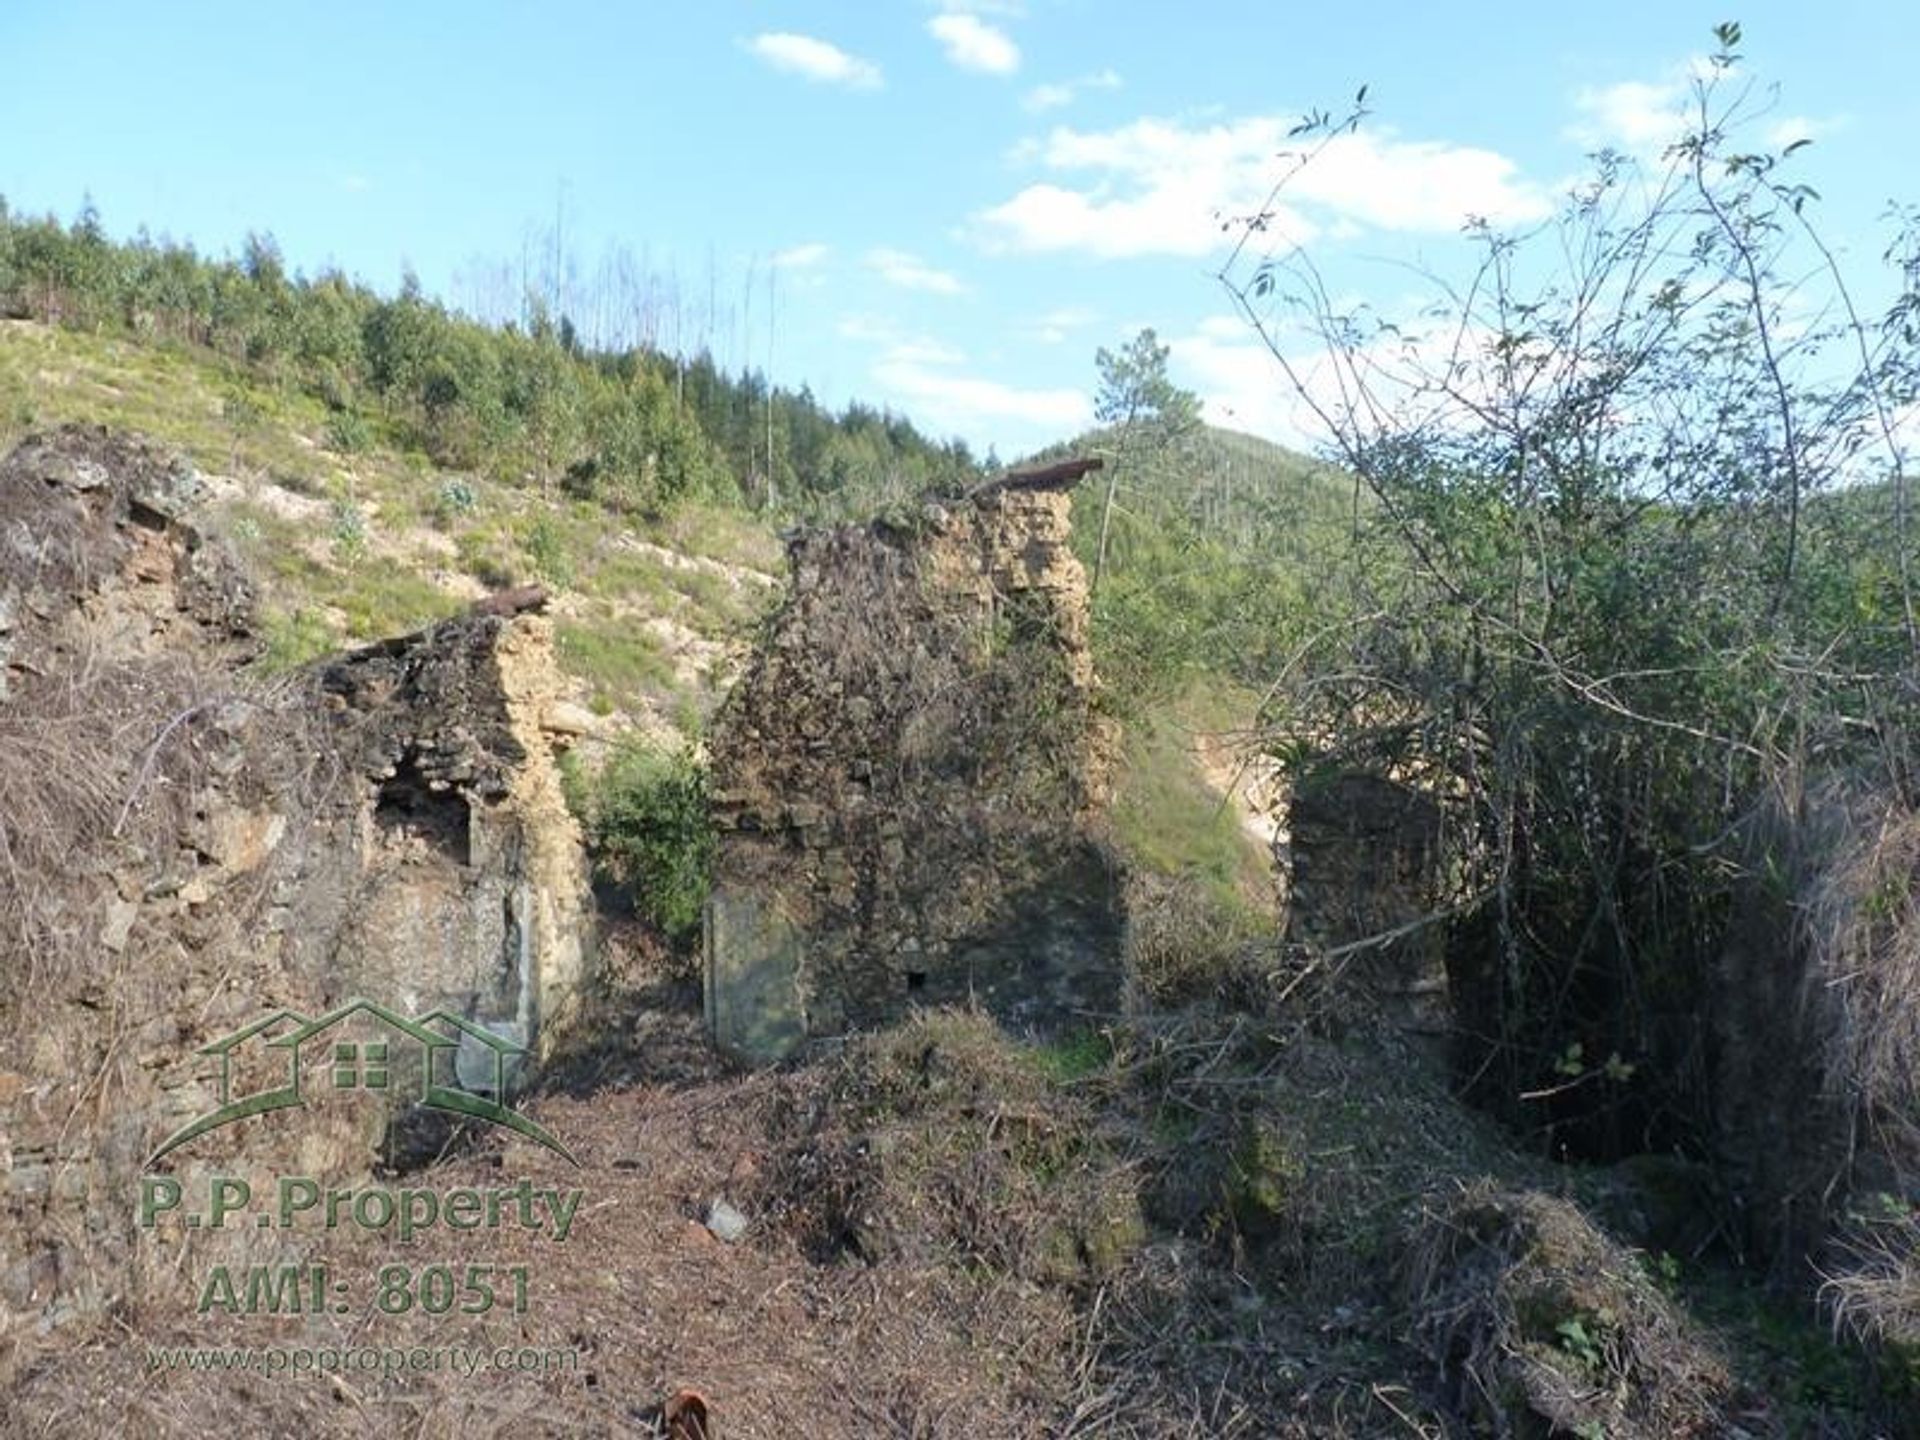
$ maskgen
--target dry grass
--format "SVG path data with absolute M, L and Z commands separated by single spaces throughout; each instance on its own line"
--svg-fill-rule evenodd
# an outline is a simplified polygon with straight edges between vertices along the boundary
M 1640 1272 L 1636 1260 L 1596 1229 L 1571 1203 L 1535 1192 L 1505 1191 L 1483 1182 L 1429 1208 L 1407 1247 L 1401 1279 L 1418 1341 L 1438 1369 L 1455 1412 L 1478 1430 L 1502 1436 L 1544 1434 L 1642 1440 L 1729 1435 L 1754 1402 L 1738 1390 L 1725 1359 L 1706 1346 Z
M 1244 995 L 1257 987 L 1263 966 L 1271 962 L 1273 924 L 1247 906 L 1223 899 L 1213 886 L 1133 868 L 1126 874 L 1124 907 L 1127 918 L 1124 955 L 1128 979 L 1139 1001 L 1153 1008 L 1176 1006 L 1217 995 Z
M 1048 1079 L 1037 1060 L 978 1012 L 931 1012 L 855 1043 L 830 1079 L 784 1091 L 779 1143 L 756 1196 L 757 1205 L 813 1256 L 947 1266 L 1018 1282 L 1074 1285 L 1108 1274 L 1142 1238 L 1143 1227 L 1130 1176 L 1099 1144 L 1088 1107 Z
M 1866 1143 L 1909 1161 L 1920 1160 L 1920 811 L 1877 794 L 1849 805 L 1842 840 L 1803 901 L 1805 943 L 1814 965 L 1808 980 L 1835 1009 L 1822 1060 L 1827 1073 L 1866 1121 Z
M 1742 1402 L 1713 1351 L 1571 1205 L 1529 1188 L 1534 1173 L 1378 1037 L 1275 1036 L 1269 1019 L 1193 1011 L 1115 1038 L 1111 1059 L 1074 1080 L 973 1013 L 925 1014 L 789 1069 L 742 1076 L 660 1054 L 660 1015 L 633 1016 L 634 1055 L 611 1086 L 535 1097 L 527 1108 L 581 1158 L 577 1172 L 543 1150 L 490 1136 L 405 1178 L 413 1186 L 581 1186 L 585 1192 L 574 1234 L 561 1244 L 512 1228 L 463 1240 L 458 1260 L 529 1265 L 534 1284 L 526 1316 L 383 1316 L 367 1299 L 378 1266 L 447 1260 L 444 1238 L 411 1245 L 348 1231 L 298 1233 L 299 1260 L 321 1260 L 355 1285 L 352 1313 L 271 1320 L 194 1316 L 190 1297 L 209 1255 L 189 1245 L 174 1284 L 31 1353 L 7 1392 L 7 1413 L 34 1423 L 1 1432 L 77 1438 L 132 1427 L 146 1434 L 652 1436 L 664 1398 L 686 1385 L 706 1394 L 727 1440 L 803 1436 L 1294 1437 L 1586 1434 L 1613 1436 L 1770 1433 L 1767 1414 Z M 294 1377 L 143 1371 L 148 1344 L 263 1345 L 513 1344 L 578 1350 L 579 1369 L 543 1375 Z M 746 1237 L 722 1244 L 700 1223 L 720 1196 L 748 1216 Z
M 661 1401 L 684 1385 L 702 1390 L 727 1438 L 1064 1434 L 1083 1378 L 1083 1327 L 1068 1291 L 944 1255 L 939 1225 L 914 1242 L 901 1229 L 899 1251 L 881 1262 L 814 1254 L 791 1214 L 761 1204 L 788 1138 L 793 1090 L 833 1086 L 844 1073 L 831 1063 L 807 1072 L 728 1078 L 667 1090 L 645 1083 L 579 1097 L 551 1095 L 532 1109 L 582 1160 L 578 1172 L 541 1150 L 489 1142 L 408 1177 L 412 1185 L 576 1184 L 586 1191 L 575 1232 L 562 1244 L 512 1229 L 473 1238 L 458 1258 L 530 1267 L 533 1288 L 526 1317 L 385 1316 L 372 1307 L 301 1320 L 195 1319 L 184 1297 L 130 1311 L 30 1366 L 8 1396 L 9 1415 L 33 1417 L 32 1435 L 90 1436 L 127 1425 L 149 1434 L 358 1434 L 395 1427 L 406 1436 L 644 1436 L 654 1434 Z M 314 1346 L 514 1343 L 578 1349 L 580 1369 L 556 1374 L 325 1379 L 140 1372 L 148 1344 L 257 1345 L 276 1342 Z M 439 1251 L 370 1236 L 321 1232 L 304 1248 L 367 1296 L 378 1265 L 446 1259 Z M 735 1245 L 716 1240 L 699 1222 L 715 1196 L 727 1195 L 752 1217 L 752 1230 Z
M 87 992 L 123 946 L 100 941 L 117 867 L 130 877 L 149 877 L 188 829 L 214 782 L 211 768 L 258 711 L 277 709 L 282 696 L 237 689 L 230 671 L 168 661 L 85 661 L 55 681 L 33 685 L 0 710 L 0 841 L 0 940 L 26 967 L 6 999 Z M 83 855 L 92 863 L 76 869 L 74 859 Z
M 1790 950 L 1799 968 L 1791 1025 L 1804 1071 L 1817 1079 L 1818 1093 L 1796 1097 L 1801 1107 L 1823 1118 L 1816 1153 L 1805 1158 L 1806 1192 L 1814 1195 L 1830 1235 L 1822 1265 L 1821 1296 L 1838 1327 L 1875 1345 L 1920 1345 L 1920 1121 L 1920 812 L 1889 785 L 1830 787 L 1810 798 L 1783 837 L 1790 867 L 1781 878 L 1793 893 L 1797 923 Z
M 1920 1347 L 1920 1213 L 1891 1201 L 1881 1213 L 1856 1215 L 1843 1228 L 1836 1244 L 1837 1264 L 1821 1290 L 1836 1326 L 1874 1344 Z
M 261 766 L 248 783 L 271 788 L 295 817 L 311 810 L 309 708 L 286 684 L 267 691 L 235 679 L 243 649 L 232 642 L 248 621 L 249 588 L 220 550 L 161 516 L 191 490 L 192 476 L 172 455 L 129 437 L 77 428 L 33 437 L 0 464 L 0 528 L 8 537 L 9 565 L 0 591 L 0 716 L 0 948 L 21 958 L 24 982 L 0 999 L 0 1015 L 30 993 L 86 993 L 139 936 L 116 932 L 103 944 L 113 907 L 149 899 L 139 889 L 167 873 L 207 794 L 238 768 L 229 762 L 243 749 L 285 751 L 285 764 Z
M 190 1298 L 209 1256 L 190 1241 L 172 1290 L 157 1286 L 107 1320 L 30 1353 L 9 1394 L 10 1414 L 33 1417 L 35 1436 L 83 1436 L 131 1426 L 149 1434 L 356 1434 L 397 1427 L 404 1435 L 646 1436 L 665 1396 L 688 1384 L 707 1394 L 728 1439 L 896 1435 L 1309 1437 L 1443 1432 L 1355 1260 L 1311 1260 L 1282 1231 L 1308 1235 L 1326 1252 L 1348 1244 L 1330 1218 L 1368 1176 L 1322 1161 L 1267 1217 L 1269 1233 L 1241 1235 L 1241 1225 L 1144 1228 L 1139 1197 L 1152 1169 L 1202 1163 L 1210 1128 L 1157 1140 L 1138 1134 L 1116 1102 L 1142 1088 L 1236 1117 L 1218 1130 L 1226 1149 L 1273 1077 L 1249 1076 L 1246 1060 L 1275 1053 L 1239 1029 L 1209 1038 L 1197 1024 L 1071 1083 L 975 1013 L 922 1015 L 797 1069 L 747 1076 L 649 1078 L 645 1054 L 616 1088 L 536 1099 L 532 1111 L 581 1157 L 580 1172 L 538 1149 L 490 1140 L 407 1177 L 409 1185 L 580 1185 L 586 1192 L 575 1233 L 560 1246 L 511 1229 L 463 1244 L 460 1260 L 530 1265 L 535 1286 L 526 1318 L 390 1317 L 365 1302 L 378 1265 L 448 1259 L 438 1248 L 343 1232 L 301 1234 L 297 1260 L 321 1260 L 356 1284 L 354 1313 L 280 1320 L 195 1318 Z M 483 1341 L 579 1348 L 581 1370 L 542 1376 L 296 1378 L 142 1372 L 147 1345 L 432 1345 Z M 724 1245 L 698 1223 L 721 1195 L 750 1217 L 747 1237 Z M 1336 1077 L 1302 1076 L 1300 1111 Z M 655 1017 L 637 1017 L 637 1034 L 656 1042 Z M 1303 1161 L 1324 1142 L 1301 1132 Z M 1291 1132 L 1297 1109 L 1274 1122 Z

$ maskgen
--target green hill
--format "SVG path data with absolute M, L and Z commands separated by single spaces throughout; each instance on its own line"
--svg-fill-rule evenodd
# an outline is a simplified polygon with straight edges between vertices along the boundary
M 137 430 L 181 449 L 199 469 L 209 502 L 206 517 L 248 561 L 263 594 L 268 666 L 293 665 L 322 652 L 418 628 L 504 585 L 538 581 L 552 590 L 562 661 L 577 685 L 576 701 L 623 728 L 690 731 L 724 686 L 740 641 L 775 590 L 782 557 L 771 524 L 717 500 L 686 497 L 664 513 L 619 515 L 598 502 L 512 484 L 482 469 L 442 465 L 380 423 L 348 436 L 325 402 L 204 348 L 153 343 L 14 320 L 0 322 L 0 450 L 31 427 L 89 421 Z
M 1351 480 L 1336 468 L 1252 435 L 1207 426 L 1172 450 L 1146 453 L 1112 430 L 1093 430 L 1042 454 L 1104 455 L 1110 469 L 1084 483 L 1075 494 L 1075 547 L 1091 572 L 1095 567 L 1110 479 L 1114 486 L 1106 562 L 1094 595 L 1096 658 L 1124 704 L 1183 689 L 1199 673 L 1249 686 L 1264 685 L 1291 649 L 1343 563 L 1355 517 L 1367 513 Z

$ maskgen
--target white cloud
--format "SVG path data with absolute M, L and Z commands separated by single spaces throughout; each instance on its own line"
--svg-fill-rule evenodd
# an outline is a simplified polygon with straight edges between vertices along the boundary
M 1726 86 L 1742 75 L 1739 67 L 1719 68 L 1709 57 L 1699 56 L 1670 68 L 1661 80 L 1625 80 L 1610 85 L 1581 87 L 1571 98 L 1579 117 L 1563 131 L 1567 137 L 1591 149 L 1610 148 L 1634 157 L 1647 165 L 1665 162 L 1670 148 L 1701 125 L 1699 87 Z M 1798 140 L 1814 140 L 1845 127 L 1846 116 L 1815 117 L 1792 115 L 1776 120 L 1762 131 L 1766 144 L 1777 151 Z
M 976 215 L 976 231 L 990 248 L 1036 251 L 1078 250 L 1104 257 L 1162 254 L 1201 256 L 1221 246 L 1223 224 L 1262 211 L 1287 164 L 1289 116 L 1256 116 L 1199 127 L 1179 121 L 1145 118 L 1106 132 L 1055 128 L 1044 140 L 1023 144 L 1014 157 L 1090 177 L 1079 189 L 1048 181 L 1030 185 L 1002 204 Z M 1399 140 L 1385 132 L 1338 136 L 1291 179 L 1266 228 L 1273 235 L 1303 242 L 1324 228 L 1314 211 L 1325 211 L 1330 223 L 1357 222 L 1391 231 L 1450 231 L 1475 214 L 1497 223 L 1538 219 L 1549 210 L 1544 194 L 1519 176 L 1514 162 L 1496 152 L 1441 142 Z
M 959 364 L 967 360 L 965 353 L 946 343 L 924 336 L 906 334 L 890 319 L 863 314 L 843 316 L 836 325 L 836 333 L 844 339 L 883 347 L 883 360 L 924 366 Z
M 1331 346 L 1308 326 L 1272 331 L 1285 365 L 1246 319 L 1230 315 L 1209 316 L 1186 335 L 1167 337 L 1175 377 L 1201 395 L 1205 417 L 1213 423 L 1258 434 L 1303 451 L 1319 450 L 1334 439 L 1328 423 L 1365 432 L 1382 423 L 1406 433 L 1459 423 L 1466 413 L 1456 396 L 1492 397 L 1497 387 L 1494 332 L 1475 322 L 1462 327 L 1444 317 L 1408 312 L 1398 326 L 1350 349 Z
M 1075 88 L 1071 82 L 1042 83 L 1028 92 L 1021 103 L 1030 111 L 1039 112 L 1063 107 L 1071 103 L 1075 94 Z
M 1681 79 L 1659 82 L 1625 81 L 1603 87 L 1584 87 L 1574 95 L 1574 103 L 1582 118 L 1567 130 L 1569 137 L 1587 146 L 1611 148 L 1657 161 L 1685 133 L 1688 125 L 1686 86 Z
M 1096 322 L 1099 318 L 1098 312 L 1089 307 L 1079 306 L 1068 306 L 1051 310 L 1041 317 L 1041 323 L 1064 328 L 1083 328 Z
M 1813 141 L 1842 129 L 1846 123 L 1845 117 L 1816 118 L 1796 115 L 1787 117 L 1770 126 L 1766 134 L 1767 143 L 1776 150 L 1801 141 Z
M 921 367 L 958 365 L 964 363 L 967 357 L 963 351 L 939 341 L 920 337 L 900 341 L 890 346 L 883 359 L 883 364 Z
M 829 42 L 810 36 L 786 32 L 767 32 L 755 36 L 748 44 L 750 51 L 774 68 L 817 82 L 834 84 L 856 89 L 878 89 L 884 81 L 879 67 L 871 62 L 852 55 Z
M 1029 111 L 1039 113 L 1068 106 L 1084 91 L 1119 89 L 1122 83 L 1121 77 L 1110 68 L 1095 73 L 1065 81 L 1040 84 L 1031 89 L 1023 99 L 1022 104 Z
M 929 22 L 927 29 L 941 44 L 949 61 L 960 68 L 995 75 L 1010 75 L 1019 68 L 1021 52 L 1005 32 L 967 12 L 957 11 L 939 15 Z
M 1019 330 L 1019 337 L 1028 343 L 1062 344 L 1075 333 L 1095 323 L 1099 318 L 1096 312 L 1084 307 L 1060 307 L 1042 314 Z
M 898 338 L 899 332 L 892 323 L 884 319 L 866 315 L 855 314 L 842 317 L 836 324 L 836 333 L 843 338 L 856 341 L 878 343 L 890 343 Z
M 1516 163 L 1494 151 L 1433 141 L 1397 141 L 1388 136 L 1357 133 L 1338 137 L 1302 171 L 1289 192 L 1299 198 L 1327 206 L 1342 217 L 1391 231 L 1453 231 L 1472 215 L 1499 224 L 1542 219 L 1552 208 L 1547 194 L 1519 176 Z
M 1022 389 L 994 380 L 959 374 L 941 365 L 928 364 L 904 355 L 889 355 L 873 368 L 873 379 L 912 410 L 918 419 L 933 430 L 978 437 L 1003 429 L 1011 423 L 1040 429 L 1055 436 L 1083 430 L 1090 422 L 1092 411 L 1087 395 L 1076 389 Z
M 868 314 L 851 314 L 841 318 L 835 328 L 842 338 L 879 347 L 869 376 L 885 397 L 910 413 L 923 428 L 935 433 L 964 435 L 977 446 L 1016 439 L 1035 445 L 1086 428 L 1091 418 L 1091 402 L 1083 392 L 1066 388 L 1025 389 L 962 371 L 968 355 L 947 343 L 903 331 L 892 319 Z
M 883 248 L 870 251 L 866 258 L 867 265 L 888 283 L 899 288 L 944 295 L 959 295 L 967 288 L 956 276 L 926 264 L 917 257 L 905 252 Z
M 1170 360 L 1182 380 L 1201 396 L 1204 417 L 1212 424 L 1252 433 L 1303 449 L 1319 438 L 1317 422 L 1309 407 L 1292 391 L 1280 366 L 1244 321 L 1222 316 L 1208 319 L 1189 335 L 1169 338 Z
M 1006 202 L 978 215 L 990 248 L 1037 252 L 1083 251 L 1105 259 L 1155 254 L 1189 256 L 1207 255 L 1220 243 L 1217 196 L 1201 183 L 1165 184 L 1146 194 L 1120 200 L 1104 190 L 1082 192 L 1051 184 L 1031 185 Z
M 815 242 L 803 244 L 776 252 L 773 258 L 774 265 L 784 269 L 798 270 L 815 268 L 824 263 L 830 252 L 827 244 Z

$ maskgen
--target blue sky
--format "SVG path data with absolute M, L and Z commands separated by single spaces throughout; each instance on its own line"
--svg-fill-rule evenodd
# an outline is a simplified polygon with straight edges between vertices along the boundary
M 1173 344 L 1175 377 L 1202 393 L 1216 421 L 1301 440 L 1279 377 L 1213 281 L 1223 245 L 1214 216 L 1256 203 L 1273 180 L 1285 127 L 1307 107 L 1341 108 L 1364 83 L 1373 115 L 1364 133 L 1292 192 L 1297 222 L 1333 283 L 1388 310 L 1413 301 L 1408 263 L 1456 273 L 1466 260 L 1456 230 L 1467 209 L 1518 224 L 1539 215 L 1596 144 L 1651 150 L 1716 21 L 1742 22 L 1749 78 L 1780 91 L 1755 136 L 1806 134 L 1817 142 L 1795 162 L 1822 193 L 1822 223 L 1865 289 L 1889 202 L 1919 197 L 1909 143 L 1920 131 L 1920 7 L 1895 4 L 1356 5 L 1078 0 L 801 0 L 784 3 L 193 3 L 11 0 L 0 9 L 0 187 L 15 208 L 71 216 L 89 191 L 116 235 L 143 225 L 214 252 L 236 249 L 249 228 L 271 230 L 296 268 L 335 264 L 385 289 L 411 264 L 429 290 L 469 309 L 511 305 L 523 274 L 541 280 L 555 222 L 575 262 L 570 303 L 590 330 L 592 295 L 629 297 L 605 320 L 761 367 L 837 406 L 858 397 L 1010 457 L 1080 428 L 1090 417 L 1095 352 L 1150 324 Z M 595 284 L 623 252 L 628 285 Z

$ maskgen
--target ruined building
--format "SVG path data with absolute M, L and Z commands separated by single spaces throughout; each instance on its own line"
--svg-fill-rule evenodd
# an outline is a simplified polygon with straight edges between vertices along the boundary
M 1312 951 L 1335 956 L 1341 974 L 1370 997 L 1385 1017 L 1409 1033 L 1445 1035 L 1452 1023 L 1444 926 L 1436 922 L 1444 881 L 1441 808 L 1432 797 L 1411 784 L 1363 771 L 1334 768 L 1300 777 L 1289 798 L 1288 938 Z
M 1120 926 L 1117 877 L 1099 835 L 1111 768 L 1107 731 L 1096 716 L 1084 571 L 1069 548 L 1071 486 L 1099 462 L 1079 461 L 1002 478 L 948 504 L 929 504 L 909 518 L 800 534 L 790 542 L 791 594 L 717 720 L 711 755 L 718 847 L 704 943 L 708 1021 L 721 1045 L 754 1059 L 774 1058 L 805 1038 L 883 1022 L 913 1004 L 978 1002 L 1014 1025 L 1047 1025 L 1117 1005 Z
M 72 429 L 29 438 L 0 464 L 0 1090 L 0 1231 L 18 1238 L 18 1252 L 0 1255 L 0 1342 L 14 1322 L 52 1326 L 104 1304 L 125 1278 L 133 1237 L 126 1198 L 158 1141 L 215 1104 L 216 1063 L 201 1048 L 278 1007 L 313 1016 L 358 995 L 413 1015 L 436 1009 L 537 1061 L 576 1024 L 592 923 L 584 847 L 562 795 L 553 748 L 567 739 L 549 622 L 520 604 L 485 606 L 420 632 L 269 678 L 249 666 L 263 651 L 250 585 L 219 540 L 197 528 L 192 467 L 144 443 L 100 430 Z M 167 1161 L 187 1180 L 247 1156 L 263 1163 L 281 1139 L 298 1136 L 298 1151 L 280 1159 L 318 1177 L 363 1173 L 378 1154 L 393 1162 L 395 1137 L 378 1108 L 343 1111 L 337 1127 L 236 1126 L 213 1132 Z M 462 1030 L 456 1069 L 478 1083 L 496 1052 L 466 1054 L 477 1034 Z

